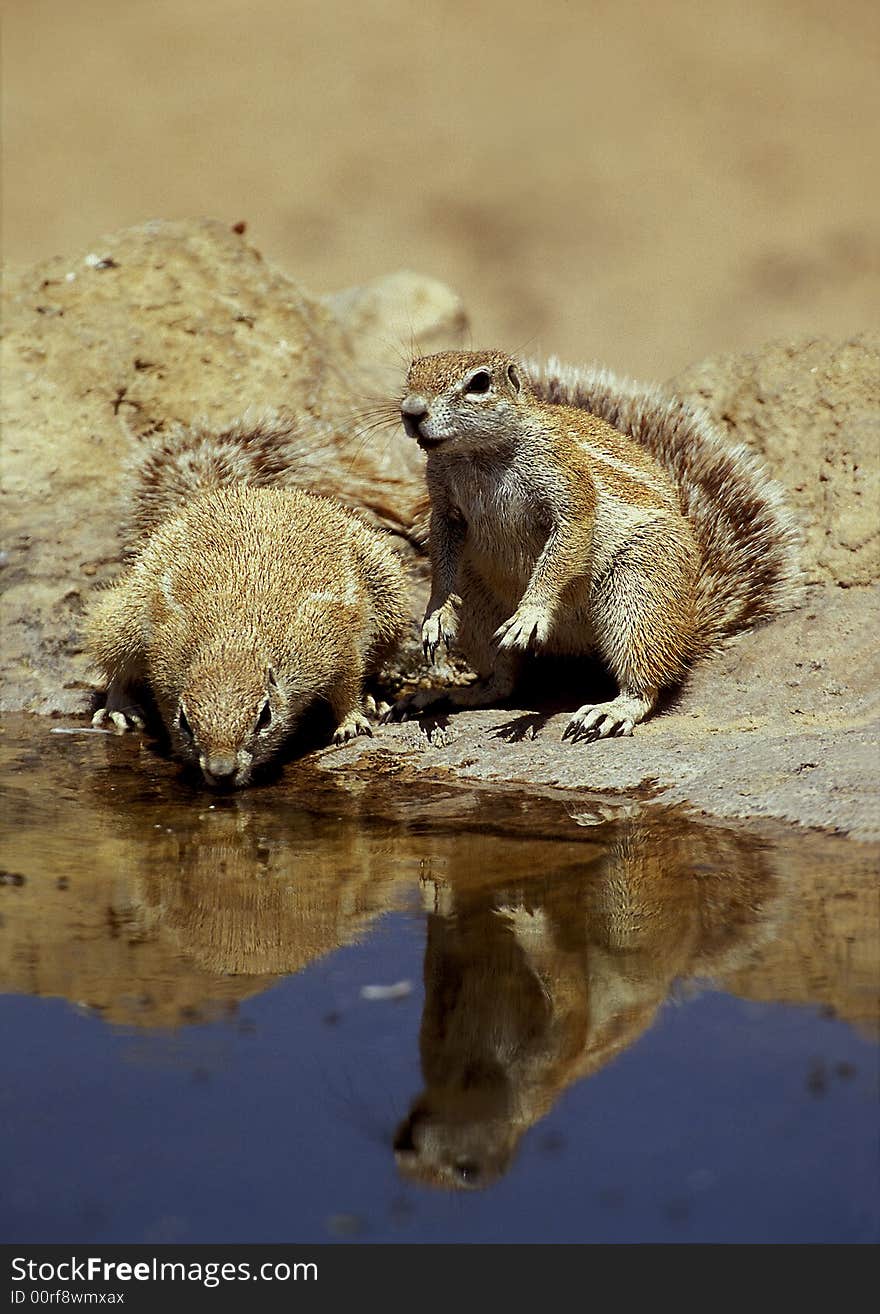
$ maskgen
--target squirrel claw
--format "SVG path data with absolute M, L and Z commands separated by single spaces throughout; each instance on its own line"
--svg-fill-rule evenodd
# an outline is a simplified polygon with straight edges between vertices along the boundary
M 364 700 L 364 712 L 366 716 L 380 723 L 384 721 L 386 715 L 390 710 L 390 704 L 383 700 L 378 702 L 372 694 L 368 694 Z
M 642 699 L 622 694 L 618 698 L 602 704 L 583 706 L 570 720 L 562 736 L 562 740 L 569 739 L 573 742 L 591 742 L 611 736 L 631 736 L 635 725 L 646 714 L 647 706 Z
M 600 737 L 595 727 L 587 727 L 576 722 L 577 721 L 570 722 L 562 736 L 563 740 L 568 739 L 573 743 L 584 742 L 592 742 Z
M 448 691 L 441 689 L 428 689 L 415 692 L 397 700 L 381 717 L 381 723 L 402 722 L 418 717 L 427 710 L 438 708 L 448 703 L 449 697 Z
M 411 711 L 411 698 L 406 697 L 398 700 L 384 711 L 380 718 L 380 724 L 386 724 L 402 722 L 408 719 Z
M 362 734 L 372 738 L 373 732 L 368 720 L 362 712 L 354 711 L 347 716 L 339 725 L 333 735 L 333 744 L 340 745 Z
M 138 709 L 131 707 L 125 710 L 115 709 L 106 706 L 97 710 L 92 717 L 92 725 L 97 728 L 109 725 L 115 733 L 122 734 L 131 731 L 144 729 L 145 723 L 143 717 Z
M 421 634 L 423 652 L 429 663 L 434 664 L 437 651 L 442 643 L 449 653 L 454 642 L 457 628 L 457 622 L 454 610 L 448 604 L 428 614 L 423 622 Z
M 541 646 L 547 639 L 550 627 L 549 617 L 545 609 L 537 606 L 525 606 L 517 609 L 494 633 L 493 640 L 500 649 L 512 649 L 526 651 Z

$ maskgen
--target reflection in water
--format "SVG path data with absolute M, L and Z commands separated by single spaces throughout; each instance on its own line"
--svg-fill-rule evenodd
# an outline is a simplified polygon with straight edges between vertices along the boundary
M 18 754 L 4 768 L 12 784 L 3 866 L 11 873 L 0 940 L 0 983 L 8 990 L 65 997 L 100 1014 L 108 1021 L 142 1027 L 168 1027 L 203 1021 L 236 1009 L 238 1002 L 362 935 L 375 916 L 394 904 L 394 886 L 417 871 L 417 863 L 392 862 L 389 835 L 362 827 L 355 816 L 332 818 L 308 813 L 300 795 L 250 806 L 237 796 L 213 804 L 195 789 L 183 793 L 175 769 L 157 759 L 140 763 L 117 742 L 48 741 L 47 756 Z M 76 758 L 88 759 L 92 769 L 78 776 Z M 333 810 L 335 790 L 315 802 Z
M 602 855 L 575 868 L 526 881 L 474 888 L 465 879 L 426 885 L 429 900 L 421 1054 L 425 1089 L 398 1130 L 394 1146 L 401 1171 L 420 1180 L 444 1186 L 482 1186 L 504 1172 L 524 1131 L 545 1115 L 567 1085 L 596 1071 L 640 1036 L 679 977 L 719 977 L 767 934 L 778 909 L 778 885 L 760 843 L 723 831 L 636 819 L 604 828 L 608 845 Z
M 0 984 L 5 990 L 63 996 L 129 1027 L 178 1027 L 236 1009 L 238 1002 L 364 934 L 380 914 L 421 900 L 427 914 L 421 1053 L 423 1087 L 396 1131 L 393 1152 L 406 1177 L 443 1186 L 483 1186 L 505 1172 L 525 1131 L 544 1116 L 566 1088 L 600 1069 L 646 1031 L 664 1000 L 685 981 L 709 978 L 742 997 L 822 1005 L 862 1028 L 876 1027 L 877 935 L 876 850 L 825 836 L 788 837 L 784 850 L 754 835 L 686 821 L 678 815 L 625 809 L 573 812 L 554 799 L 499 793 L 481 799 L 454 786 L 396 786 L 391 758 L 389 776 L 326 781 L 314 763 L 291 768 L 282 784 L 213 803 L 181 783 L 174 768 L 133 741 L 63 738 L 12 722 L 3 742 L 4 774 L 10 783 L 0 899 Z

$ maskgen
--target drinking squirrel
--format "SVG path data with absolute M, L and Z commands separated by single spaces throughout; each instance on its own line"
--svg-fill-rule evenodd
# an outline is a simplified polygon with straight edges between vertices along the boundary
M 178 755 L 199 765 L 208 785 L 240 787 L 248 783 L 255 768 L 275 755 L 309 706 L 320 698 L 329 703 L 336 725 L 334 743 L 371 732 L 363 684 L 395 650 L 409 622 L 403 567 L 386 537 L 332 499 L 277 484 L 292 481 L 290 462 L 302 446 L 294 421 L 243 422 L 222 432 L 179 428 L 150 440 L 137 465 L 128 532 L 130 564 L 121 578 L 98 596 L 87 619 L 87 644 L 109 683 L 106 705 L 94 714 L 94 725 L 109 723 L 121 731 L 143 724 L 142 710 L 132 701 L 137 685 L 148 685 Z

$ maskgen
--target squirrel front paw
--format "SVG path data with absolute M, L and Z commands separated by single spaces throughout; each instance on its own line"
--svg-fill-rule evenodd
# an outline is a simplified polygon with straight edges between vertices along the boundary
M 551 615 L 545 607 L 526 605 L 518 608 L 495 632 L 493 639 L 500 649 L 509 649 L 525 651 L 535 648 L 546 642 L 551 626 Z
M 457 609 L 451 601 L 446 601 L 442 606 L 427 614 L 424 620 L 421 633 L 423 650 L 427 659 L 434 663 L 436 652 L 442 642 L 449 651 L 453 645 L 458 633 L 458 620 Z
M 356 708 L 351 711 L 338 725 L 333 735 L 333 744 L 340 745 L 362 734 L 372 738 L 373 733 L 370 723 L 364 711 Z
M 106 706 L 97 710 L 92 717 L 92 726 L 96 728 L 109 725 L 115 733 L 120 734 L 136 730 L 143 730 L 145 726 L 145 721 L 140 709 L 134 706 L 130 706 L 123 709 Z

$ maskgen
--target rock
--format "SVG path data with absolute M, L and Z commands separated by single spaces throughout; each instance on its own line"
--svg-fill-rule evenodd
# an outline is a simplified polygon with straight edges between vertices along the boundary
M 670 389 L 703 405 L 736 441 L 742 441 L 764 456 L 773 475 L 785 485 L 805 531 L 804 564 L 808 579 L 851 586 L 873 582 L 880 571 L 880 335 L 864 333 L 841 343 L 816 338 L 769 345 L 747 355 L 714 358 L 691 367 L 670 382 Z
M 379 390 L 388 397 L 389 375 L 378 368 L 383 313 L 392 337 L 409 316 L 433 345 L 456 345 L 464 324 L 460 303 L 433 280 L 400 274 L 324 301 L 305 292 L 267 262 L 241 236 L 216 221 L 154 222 L 113 235 L 69 259 L 55 258 L 5 281 L 3 375 L 4 590 L 3 707 L 46 712 L 83 711 L 93 683 L 78 635 L 86 594 L 118 569 L 125 467 L 142 436 L 175 421 L 226 424 L 247 409 L 293 410 L 336 446 L 318 482 L 312 474 L 305 482 L 361 508 L 375 522 L 409 534 L 424 497 L 423 458 L 396 426 L 372 433 L 361 422 L 365 397 Z
M 388 370 L 390 361 L 405 366 L 411 356 L 443 350 L 449 343 L 461 340 L 467 331 L 468 323 L 461 298 L 443 283 L 408 271 L 401 271 L 328 297 L 326 303 L 346 326 L 352 339 L 352 351 L 364 366 Z

